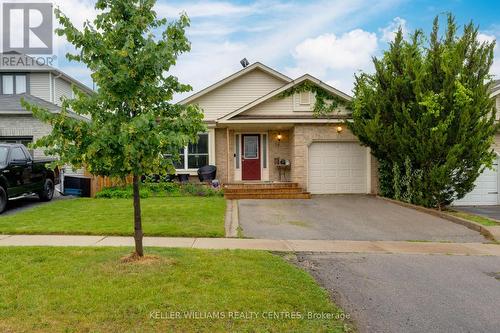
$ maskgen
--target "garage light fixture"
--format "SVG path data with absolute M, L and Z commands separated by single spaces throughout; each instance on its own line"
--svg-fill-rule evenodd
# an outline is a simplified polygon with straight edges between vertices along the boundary
M 339 135 L 343 130 L 343 127 L 340 125 L 338 126 L 337 126 L 336 130 Z

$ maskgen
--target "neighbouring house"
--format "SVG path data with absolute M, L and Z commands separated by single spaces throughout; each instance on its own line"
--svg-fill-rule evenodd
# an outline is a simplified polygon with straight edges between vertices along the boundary
M 181 101 L 182 104 L 198 104 L 204 111 L 209 133 L 200 134 L 199 142 L 186 148 L 181 162 L 176 165 L 178 173 L 186 173 L 194 176 L 198 168 L 207 164 L 215 165 L 218 169 L 217 178 L 224 184 L 245 183 L 294 182 L 305 191 L 316 194 L 353 193 L 369 194 L 377 193 L 377 164 L 367 147 L 361 146 L 358 140 L 345 125 L 350 119 L 350 112 L 341 106 L 328 118 L 319 118 L 314 116 L 315 95 L 305 91 L 284 98 L 284 92 L 305 82 L 316 85 L 346 101 L 351 100 L 350 96 L 310 75 L 306 75 L 294 80 L 260 63 L 255 63 Z
M 31 103 L 36 103 L 55 113 L 59 112 L 63 97 L 73 98 L 72 85 L 85 92 L 92 93 L 91 89 L 54 67 L 36 63 L 31 57 L 15 53 L 5 53 L 0 55 L 0 143 L 21 143 L 27 145 L 50 133 L 52 127 L 34 118 L 32 114 L 24 109 L 21 105 L 21 97 Z M 31 151 L 34 157 L 40 157 L 44 155 L 42 149 L 36 149 Z M 75 114 L 71 115 L 75 117 L 82 118 Z M 71 173 L 71 167 L 66 170 Z
M 463 199 L 455 201 L 454 205 L 500 205 L 500 174 L 499 170 L 500 152 L 500 133 L 497 133 L 495 137 L 493 148 L 497 154 L 497 159 L 494 161 L 492 169 L 486 168 L 476 181 L 474 190 L 467 194 Z M 491 91 L 491 98 L 495 99 L 496 109 L 497 110 L 496 117 L 497 121 L 500 121 L 500 79 L 493 82 L 493 87 Z

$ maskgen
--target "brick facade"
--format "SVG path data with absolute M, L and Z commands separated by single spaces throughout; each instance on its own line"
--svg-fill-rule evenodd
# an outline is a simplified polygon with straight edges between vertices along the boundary
M 358 139 L 343 125 L 344 129 L 341 133 L 337 133 L 337 125 L 327 124 L 296 124 L 293 128 L 285 130 L 270 130 L 262 129 L 256 130 L 253 127 L 253 132 L 268 132 L 268 138 L 269 160 L 268 158 L 269 178 L 270 181 L 279 181 L 279 172 L 274 166 L 274 158 L 287 159 L 291 161 L 291 169 L 287 174 L 287 180 L 299 183 L 301 187 L 307 189 L 308 165 L 308 149 L 312 142 L 319 141 L 335 141 L 358 142 Z M 218 169 L 218 179 L 224 183 L 229 183 L 234 182 L 235 176 L 234 163 L 234 145 L 235 131 L 222 128 L 215 130 L 215 137 L 216 165 Z M 371 182 L 371 192 L 375 194 L 378 192 L 378 167 L 375 158 L 371 157 L 369 174 Z M 282 135 L 282 140 L 278 143 L 277 139 L 278 134 Z M 228 133 L 229 135 L 229 148 L 227 145 Z
M 51 129 L 50 125 L 43 123 L 29 115 L 2 115 L 0 118 L 0 137 L 32 137 L 34 141 L 50 133 Z M 36 149 L 34 152 L 34 157 L 39 158 L 44 156 L 42 149 Z

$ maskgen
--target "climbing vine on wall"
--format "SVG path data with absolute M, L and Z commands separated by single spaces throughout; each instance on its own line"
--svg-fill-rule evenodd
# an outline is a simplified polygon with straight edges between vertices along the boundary
M 349 102 L 342 98 L 336 95 L 331 93 L 324 89 L 309 81 L 306 81 L 302 83 L 285 91 L 278 96 L 281 98 L 285 98 L 299 93 L 306 92 L 310 92 L 315 94 L 315 104 L 313 110 L 315 117 L 331 117 L 335 115 L 335 114 L 339 114 L 342 110 L 339 106 L 343 106 L 348 110 L 350 109 Z

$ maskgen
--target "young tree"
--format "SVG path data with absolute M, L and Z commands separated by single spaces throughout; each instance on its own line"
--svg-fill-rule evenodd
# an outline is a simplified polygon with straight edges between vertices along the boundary
M 390 47 L 380 59 L 374 58 L 375 74 L 357 74 L 354 91 L 355 97 L 352 104 L 354 121 L 351 127 L 362 143 L 370 147 L 373 155 L 380 161 L 381 194 L 421 205 L 440 208 L 463 196 L 473 189 L 475 181 L 485 166 L 491 166 L 494 156 L 491 146 L 496 129 L 494 103 L 490 97 L 490 81 L 489 71 L 492 64 L 494 43 L 480 42 L 478 38 L 478 28 L 471 23 L 465 26 L 461 36 L 457 36 L 457 26 L 454 18 L 450 13 L 444 37 L 440 37 L 438 19 L 434 20 L 433 30 L 428 41 L 423 37 L 422 32 L 418 30 L 406 41 L 400 29 Z
M 56 32 L 67 39 L 80 52 L 66 55 L 69 60 L 82 62 L 91 70 L 93 79 L 98 88 L 95 94 L 89 95 L 74 89 L 75 99 L 64 99 L 61 113 L 55 115 L 35 105 L 23 104 L 39 119 L 53 126 L 52 133 L 36 142 L 36 147 L 46 147 L 46 154 L 59 156 L 59 163 L 79 167 L 84 166 L 94 175 L 124 178 L 133 175 L 134 234 L 136 254 L 143 257 L 141 210 L 139 190 L 141 175 L 151 173 L 162 173 L 173 169 L 172 160 L 164 158 L 165 154 L 176 155 L 181 147 L 197 140 L 197 134 L 205 130 L 202 113 L 198 107 L 171 104 L 173 93 L 191 91 L 190 86 L 179 83 L 176 77 L 168 74 L 169 69 L 176 64 L 178 55 L 191 49 L 184 30 L 189 24 L 188 16 L 183 15 L 176 21 L 169 23 L 164 19 L 158 19 L 153 9 L 156 0 L 98 0 L 95 6 L 99 13 L 93 23 L 86 22 L 82 31 L 78 30 L 63 13 L 56 9 L 56 15 L 61 26 Z M 80 121 L 68 116 L 68 109 L 88 118 L 88 121 Z

